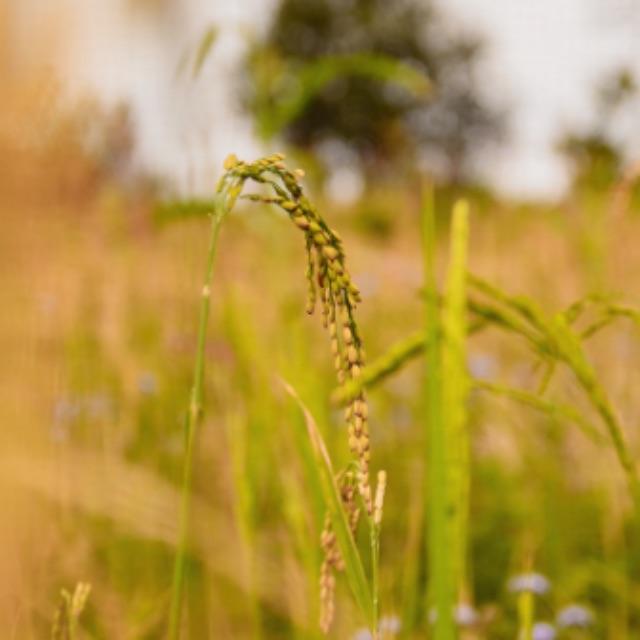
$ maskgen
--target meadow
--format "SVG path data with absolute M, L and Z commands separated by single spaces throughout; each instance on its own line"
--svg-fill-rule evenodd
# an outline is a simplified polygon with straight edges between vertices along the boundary
M 77 143 L 71 120 L 34 149 L 2 141 L 11 162 L 2 176 L 2 385 L 2 517 L 0 625 L 6 638 L 321 638 L 477 638 L 635 638 L 640 634 L 640 570 L 638 460 L 640 324 L 640 224 L 633 174 L 580 184 L 558 205 L 506 202 L 479 190 L 445 188 L 424 177 L 372 185 L 358 203 L 342 207 L 325 200 L 293 159 L 270 155 L 261 165 L 231 157 L 211 185 L 211 200 L 171 203 L 147 185 L 124 186 Z M 315 315 L 306 314 L 309 296 L 317 298 Z

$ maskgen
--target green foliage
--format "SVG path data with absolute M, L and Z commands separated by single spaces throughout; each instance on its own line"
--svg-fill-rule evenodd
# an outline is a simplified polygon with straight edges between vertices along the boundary
M 269 139 L 281 133 L 290 125 L 295 122 L 331 82 L 344 77 L 363 77 L 395 85 L 417 99 L 428 94 L 430 84 L 425 75 L 416 69 L 394 58 L 377 54 L 356 53 L 342 56 L 329 56 L 305 64 L 293 72 L 286 79 L 270 78 L 270 90 L 274 92 L 273 85 L 285 84 L 281 94 L 274 98 L 259 100 L 260 107 L 256 111 L 256 119 L 259 136 Z
M 376 615 L 373 597 L 364 569 L 360 554 L 354 540 L 336 481 L 337 475 L 333 468 L 328 451 L 313 417 L 309 411 L 304 405 L 295 391 L 288 383 L 283 382 L 285 389 L 298 404 L 304 416 L 309 438 L 312 443 L 315 456 L 315 464 L 309 465 L 308 470 L 317 477 L 316 482 L 321 486 L 326 506 L 329 512 L 345 566 L 345 570 L 351 591 L 364 618 L 372 629 L 376 628 Z
M 463 592 L 466 574 L 466 566 L 470 471 L 469 442 L 466 413 L 467 381 L 465 341 L 466 331 L 466 257 L 468 237 L 468 205 L 462 201 L 454 207 L 451 236 L 450 261 L 444 295 L 442 314 L 438 306 L 439 297 L 434 272 L 434 229 L 433 206 L 430 202 L 425 208 L 424 225 L 425 281 L 427 324 L 426 334 L 428 363 L 426 385 L 428 420 L 427 456 L 428 482 L 426 489 L 429 530 L 428 566 L 430 581 L 430 612 L 434 610 L 434 639 L 439 640 L 451 640 L 455 637 L 454 612 L 458 596 Z
M 453 177 L 459 174 L 475 143 L 495 137 L 500 129 L 498 117 L 482 99 L 472 81 L 472 70 L 480 48 L 477 40 L 470 36 L 455 37 L 449 34 L 430 3 L 411 1 L 394 3 L 372 0 L 338 3 L 327 0 L 284 0 L 279 4 L 272 26 L 264 39 L 255 44 L 247 59 L 249 78 L 244 89 L 244 98 L 262 136 L 282 135 L 286 141 L 301 148 L 311 148 L 322 142 L 340 140 L 356 152 L 365 166 L 378 166 L 391 160 L 412 157 L 422 147 L 438 155 Z M 435 88 L 426 104 L 423 98 L 430 84 Z

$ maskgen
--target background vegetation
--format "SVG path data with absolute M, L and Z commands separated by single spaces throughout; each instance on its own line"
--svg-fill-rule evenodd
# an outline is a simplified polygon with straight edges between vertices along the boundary
M 308 171 L 302 183 L 317 209 L 342 239 L 351 275 L 362 294 L 357 323 L 366 349 L 372 476 L 386 469 L 387 485 L 380 536 L 379 589 L 381 637 L 484 638 L 534 637 L 532 623 L 546 621 L 563 637 L 630 639 L 640 634 L 640 554 L 637 482 L 640 362 L 640 271 L 637 167 L 623 160 L 606 128 L 571 132 L 564 145 L 575 164 L 575 186 L 558 204 L 524 203 L 501 199 L 457 169 L 484 139 L 496 114 L 469 97 L 443 136 L 466 141 L 461 147 L 430 135 L 414 138 L 410 110 L 429 120 L 453 96 L 473 96 L 472 84 L 461 87 L 451 78 L 473 61 L 475 48 L 456 44 L 434 53 L 412 38 L 385 39 L 376 26 L 390 23 L 380 2 L 301 3 L 284 1 L 269 36 L 249 55 L 250 72 L 267 63 L 303 79 L 324 70 L 326 82 L 307 85 L 304 101 L 269 93 L 267 110 L 255 115 L 269 145 L 292 143 L 286 151 Z M 2 221 L 0 413 L 0 495 L 2 500 L 0 628 L 13 638 L 42 638 L 65 625 L 79 638 L 166 638 L 184 462 L 185 425 L 198 340 L 198 305 L 207 256 L 209 200 L 176 201 L 156 179 L 139 175 L 128 165 L 136 136 L 125 107 L 111 111 L 90 103 L 65 108 L 47 74 L 16 74 L 4 58 L 0 145 L 5 163 L 0 179 Z M 239 201 L 222 226 L 211 291 L 203 386 L 204 410 L 194 444 L 182 638 L 319 638 L 319 585 L 327 492 L 304 415 L 281 383 L 287 380 L 313 417 L 337 471 L 351 460 L 329 341 L 318 318 L 304 314 L 307 291 L 305 245 L 283 213 L 268 204 Z M 313 147 L 323 135 L 355 150 L 367 185 L 359 200 L 336 205 L 322 188 L 332 160 Z M 335 619 L 329 637 L 365 639 L 368 620 L 343 574 L 337 574 Z M 343 49 L 332 47 L 334 26 L 362 16 L 362 41 Z M 420 147 L 441 151 L 452 161 L 448 171 L 416 169 Z M 586 629 L 564 624 L 559 614 L 575 603 L 592 618 Z M 433 601 L 459 604 L 452 628 L 433 617 Z M 634 86 L 623 73 L 602 100 L 613 106 Z M 367 579 L 373 570 L 364 527 L 355 537 Z M 413 3 L 399 3 L 408 34 L 419 24 Z M 296 41 L 281 34 L 327 24 L 317 37 Z M 253 89 L 253 109 L 263 89 L 249 71 L 239 84 Z M 438 425 L 446 425 L 447 439 L 440 453 L 433 445 Z M 447 500 L 463 510 L 448 522 Z M 392 168 L 383 180 L 374 170 L 381 163 Z M 409 158 L 401 156 L 407 139 L 414 141 Z M 430 55 L 446 59 L 435 71 Z

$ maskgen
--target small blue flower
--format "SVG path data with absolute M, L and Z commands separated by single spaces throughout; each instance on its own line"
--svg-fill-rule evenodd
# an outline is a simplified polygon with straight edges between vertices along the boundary
M 557 624 L 562 628 L 588 628 L 593 622 L 593 613 L 587 608 L 578 604 L 572 604 L 563 608 L 557 615 Z
M 373 640 L 373 636 L 369 630 L 365 628 L 363 628 L 356 631 L 352 637 L 352 640 Z
M 155 375 L 151 372 L 144 372 L 139 376 L 138 381 L 138 388 L 141 394 L 146 395 L 152 395 L 156 393 L 157 389 L 157 383 Z
M 113 412 L 113 405 L 111 397 L 106 393 L 95 393 L 87 396 L 84 400 L 86 415 L 91 419 L 110 418 Z
M 529 592 L 538 595 L 543 595 L 549 591 L 551 585 L 549 580 L 541 574 L 537 573 L 526 573 L 514 577 L 509 581 L 508 586 L 509 590 L 514 593 L 518 593 Z
M 478 612 L 470 605 L 465 603 L 457 604 L 454 610 L 454 621 L 458 626 L 463 628 L 475 625 L 478 621 Z M 438 617 L 438 613 L 436 609 L 432 608 L 429 613 L 429 622 L 434 625 Z
M 497 365 L 496 359 L 492 356 L 488 354 L 471 354 L 468 360 L 468 367 L 471 377 L 481 380 L 487 380 L 494 377 Z
M 532 631 L 532 640 L 555 640 L 557 634 L 554 626 L 546 622 L 539 622 L 534 624 Z
M 478 620 L 478 613 L 471 605 L 464 603 L 456 605 L 454 617 L 457 624 L 461 627 L 469 627 L 475 625 Z
M 385 634 L 398 634 L 401 629 L 401 621 L 398 616 L 391 615 L 389 616 L 384 616 L 380 619 L 378 627 L 379 631 Z
M 54 406 L 53 413 L 53 421 L 58 424 L 70 422 L 77 418 L 80 413 L 80 405 L 75 401 L 63 398 L 57 400 Z

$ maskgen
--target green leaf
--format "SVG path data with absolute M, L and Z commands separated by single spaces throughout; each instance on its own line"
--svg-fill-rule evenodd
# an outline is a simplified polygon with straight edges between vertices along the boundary
M 349 525 L 349 521 L 341 500 L 340 492 L 335 480 L 335 473 L 325 443 L 313 417 L 292 386 L 285 381 L 281 381 L 286 391 L 295 401 L 303 414 L 309 437 L 312 443 L 315 454 L 315 460 L 314 471 L 322 488 L 324 497 L 345 566 L 345 571 L 348 583 L 360 610 L 371 627 L 375 618 L 375 611 L 370 588 L 366 576 L 360 554 L 358 550 Z
M 193 70 L 192 74 L 194 78 L 199 75 L 205 62 L 209 55 L 218 37 L 218 28 L 212 25 L 206 30 L 201 39 L 197 50 L 193 65 Z
M 422 97 L 428 95 L 431 89 L 431 84 L 425 74 L 415 68 L 393 57 L 376 54 L 358 53 L 338 56 L 327 56 L 293 70 L 294 82 L 287 83 L 281 95 L 275 95 L 269 100 L 265 100 L 263 106 L 258 114 L 259 131 L 262 137 L 269 139 L 276 135 L 286 126 L 302 113 L 309 103 L 331 82 L 337 78 L 345 76 L 361 76 L 394 83 L 416 97 Z M 278 82 L 272 79 L 268 86 L 272 86 Z

